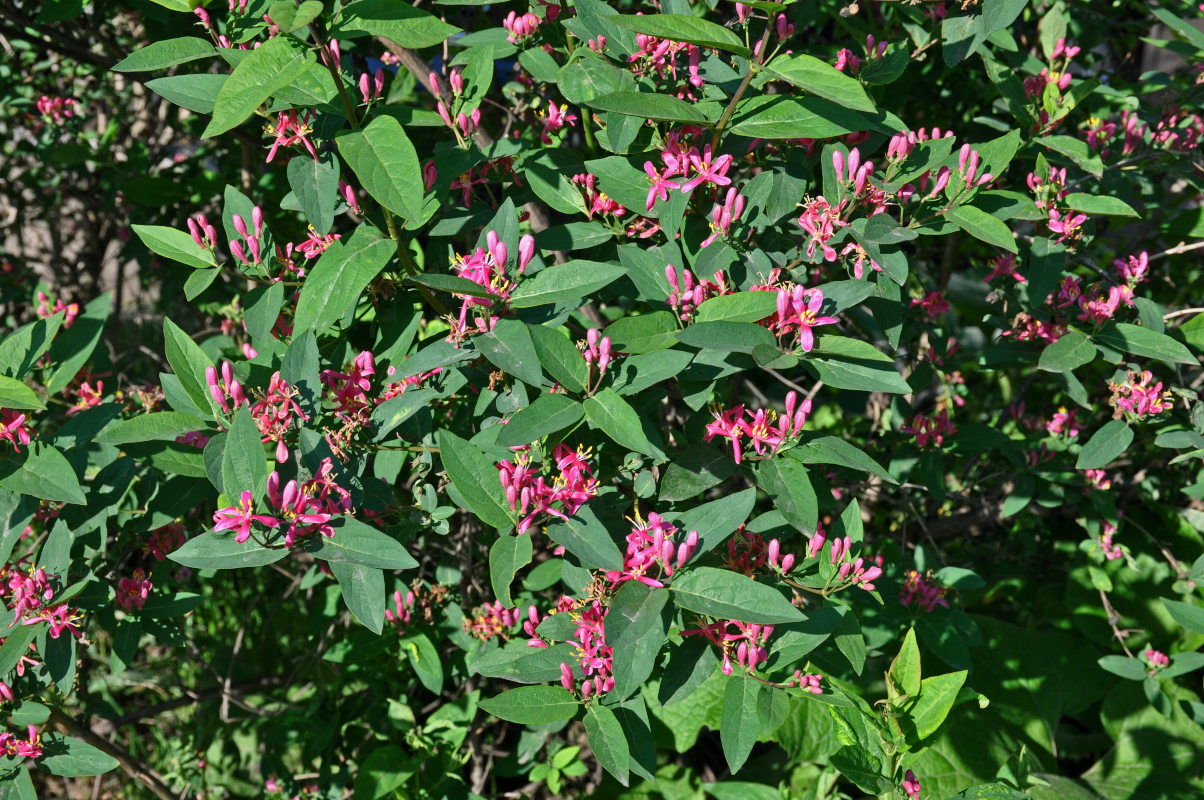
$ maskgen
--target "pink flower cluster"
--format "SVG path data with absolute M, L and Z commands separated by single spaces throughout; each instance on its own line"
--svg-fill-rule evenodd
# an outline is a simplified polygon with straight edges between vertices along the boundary
M 714 421 L 706 426 L 705 441 L 709 442 L 717 437 L 728 439 L 731 443 L 734 460 L 737 464 L 741 463 L 746 445 L 744 439 L 758 457 L 772 456 L 782 444 L 800 435 L 811 409 L 811 399 L 805 399 L 799 405 L 797 392 L 791 391 L 785 397 L 785 413 L 780 416 L 775 412 L 762 409 L 751 412 L 742 403 L 726 411 L 718 409 L 713 410 Z
M 949 607 L 945 597 L 948 592 L 947 588 L 928 583 L 920 573 L 914 569 L 908 571 L 905 577 L 904 585 L 899 594 L 899 603 L 906 607 L 914 606 L 926 612 L 931 612 L 938 606 Z
M 908 769 L 905 774 L 902 786 L 909 800 L 918 800 L 920 795 L 921 788 L 921 783 L 915 775 L 912 769 Z
M 351 494 L 333 480 L 333 461 L 326 457 L 313 477 L 301 484 L 291 479 L 281 490 L 279 473 L 274 471 L 268 478 L 267 487 L 269 506 L 278 516 L 254 513 L 252 491 L 243 490 L 238 504 L 218 510 L 213 516 L 215 531 L 236 530 L 236 542 L 245 542 L 249 537 L 253 523 L 257 522 L 268 528 L 275 529 L 285 525 L 285 546 L 292 547 L 300 539 L 315 533 L 331 538 L 336 534 L 330 520 L 337 516 L 352 513 Z
M 14 621 L 9 625 L 10 629 L 19 622 L 23 625 L 30 625 L 44 621 L 48 623 L 51 638 L 57 639 L 65 630 L 82 641 L 83 634 L 78 627 L 80 614 L 63 603 L 49 605 L 56 592 L 44 568 L 30 568 L 27 573 L 16 569 L 7 569 L 7 577 L 4 584 L 7 589 L 9 606 L 14 614 Z
M 837 70 L 842 72 L 846 70 L 853 74 L 859 74 L 861 67 L 861 58 L 848 49 L 843 47 L 837 54 L 836 60 L 834 65 Z M 867 60 L 880 60 L 885 54 L 889 44 L 884 41 L 876 42 L 875 37 L 871 34 L 867 35 L 865 48 Z
M 1122 411 L 1130 413 L 1139 418 L 1168 411 L 1173 407 L 1173 397 L 1170 391 L 1163 391 L 1163 382 L 1152 383 L 1153 374 L 1147 370 L 1139 373 L 1129 370 L 1126 381 L 1119 383 L 1110 380 L 1109 388 L 1112 393 L 1110 404 Z
M 579 118 L 574 114 L 568 113 L 568 108 L 565 104 L 558 105 L 550 103 L 547 114 L 543 116 L 542 121 L 541 141 L 545 144 L 552 144 L 550 134 L 558 131 L 566 127 L 574 127 Z
M 666 303 L 672 307 L 677 318 L 684 324 L 689 322 L 695 309 L 711 297 L 728 294 L 734 291 L 726 283 L 726 277 L 721 269 L 714 274 L 715 280 L 699 279 L 687 268 L 683 269 L 680 278 L 677 269 L 672 265 L 666 265 L 665 270 L 666 278 L 671 291 Z
M 61 298 L 55 298 L 53 305 L 49 304 L 51 299 L 45 292 L 38 290 L 36 294 L 38 305 L 35 312 L 39 318 L 46 319 L 61 311 L 64 312 L 63 328 L 70 328 L 80 311 L 79 303 L 64 304 Z
M 644 34 L 637 34 L 636 43 L 639 49 L 628 58 L 633 73 L 637 75 L 647 75 L 662 83 L 658 90 L 676 97 L 692 101 L 696 99 L 694 90 L 702 87 L 704 82 L 699 72 L 702 50 L 694 44 L 659 38 Z M 687 62 L 684 79 L 678 72 L 678 57 L 684 54 Z
M 814 335 L 812 328 L 820 325 L 833 324 L 837 322 L 835 317 L 819 315 L 824 299 L 821 289 L 815 288 L 806 288 L 798 284 L 777 289 L 777 293 L 775 314 L 762 322 L 776 335 L 784 346 L 800 348 L 804 353 L 810 352 L 814 345 Z
M 296 109 L 279 112 L 275 123 L 264 126 L 263 133 L 274 138 L 265 161 L 267 163 L 271 162 L 281 147 L 290 147 L 301 143 L 316 161 L 318 158 L 317 152 L 309 137 L 313 131 L 314 110 L 309 110 L 300 115 Z
M 392 624 L 401 631 L 404 631 L 411 621 L 415 602 L 415 593 L 409 589 L 404 595 L 398 590 L 393 593 L 394 610 L 386 608 L 384 613 L 386 620 Z
M 931 416 L 920 414 L 914 416 L 910 425 L 901 426 L 900 430 L 904 433 L 915 434 L 919 447 L 925 447 L 931 442 L 940 447 L 945 436 L 956 434 L 958 429 L 950 421 L 947 409 L 942 409 L 939 413 Z
M 646 520 L 637 520 L 635 526 L 628 535 L 623 569 L 618 571 L 608 571 L 605 576 L 613 588 L 626 581 L 637 580 L 653 588 L 662 588 L 664 584 L 661 579 L 671 578 L 677 568 L 685 565 L 696 550 L 699 538 L 697 531 L 691 531 L 675 545 L 674 537 L 679 533 L 677 528 L 664 520 L 659 514 L 651 512 Z
M 1114 537 L 1118 531 L 1117 526 L 1106 520 L 1101 521 L 1102 530 L 1099 543 L 1100 549 L 1106 560 L 1110 561 L 1119 559 L 1124 556 L 1124 548 L 1114 543 Z
M 850 560 L 852 545 L 851 536 L 832 538 L 829 550 L 829 563 L 833 566 L 838 566 L 837 575 L 840 582 L 869 591 L 874 591 L 875 587 L 874 580 L 881 576 L 883 559 L 880 554 L 871 561 L 859 556 Z M 821 526 L 808 542 L 807 553 L 808 558 L 818 556 L 827 540 L 826 535 Z
M 150 532 L 147 541 L 143 547 L 144 552 L 158 561 L 166 560 L 167 554 L 177 549 L 185 543 L 187 536 L 184 525 L 179 522 L 172 522 L 167 525 Z
M 262 263 L 261 254 L 263 230 L 263 213 L 259 206 L 254 206 L 252 213 L 252 226 L 255 233 L 251 234 L 242 216 L 238 214 L 233 215 L 232 222 L 235 229 L 245 242 L 245 248 L 242 242 L 232 240 L 229 245 L 230 253 L 245 266 Z M 250 252 L 250 258 L 246 255 Z
M 458 276 L 470 280 L 498 297 L 503 303 L 508 302 L 515 281 L 506 275 L 509 253 L 506 244 L 500 240 L 495 231 L 489 230 L 486 235 L 487 250 L 478 247 L 470 256 L 456 256 L 452 266 Z M 473 333 L 490 331 L 497 322 L 495 299 L 456 295 L 462 298 L 462 305 L 458 319 L 453 326 L 449 340 L 459 340 Z M 517 274 L 522 275 L 535 253 L 534 237 L 528 234 L 520 240 L 517 268 Z M 470 311 L 482 310 L 482 315 L 475 318 L 471 327 L 468 318 Z
M 40 115 L 44 117 L 51 117 L 55 124 L 61 124 L 64 120 L 75 116 L 75 108 L 78 101 L 73 98 L 42 95 L 36 102 L 36 107 Z
M 1051 206 L 1057 201 L 1064 199 L 1068 194 L 1066 168 L 1055 168 L 1050 169 L 1048 179 L 1044 180 L 1037 173 L 1030 172 L 1027 176 L 1027 184 L 1036 197 L 1035 204 L 1037 208 L 1043 210 Z
M 1064 434 L 1070 439 L 1076 438 L 1080 430 L 1076 416 L 1077 410 L 1068 410 L 1064 407 L 1060 407 L 1046 424 L 1046 430 L 1052 437 Z
M 505 609 L 500 602 L 495 601 L 475 609 L 471 617 L 465 619 L 463 623 L 464 630 L 474 637 L 482 641 L 487 641 L 510 630 L 517 624 L 521 616 L 519 608 Z
M 587 461 L 588 451 L 573 450 L 561 442 L 554 450 L 552 456 L 558 475 L 549 483 L 542 473 L 532 466 L 527 454 L 519 453 L 513 462 L 498 462 L 499 477 L 511 509 L 522 517 L 517 526 L 518 533 L 522 534 L 529 530 L 543 514 L 566 520 L 597 494 L 598 484 Z
M 807 258 L 812 259 L 817 247 L 821 249 L 825 261 L 832 262 L 837 259 L 837 251 L 827 243 L 836 234 L 836 229 L 849 224 L 841 218 L 845 203 L 843 199 L 837 207 L 833 208 L 825 197 L 818 197 L 806 202 L 803 214 L 797 219 L 800 226 L 811 237 L 807 249 Z
M 234 377 L 232 365 L 228 361 L 223 363 L 220 375 L 214 366 L 206 367 L 206 379 L 211 396 L 224 413 L 228 414 L 242 405 L 249 405 L 264 443 L 276 442 L 276 461 L 282 462 L 288 459 L 288 449 L 283 439 L 295 420 L 305 421 L 309 419 L 296 401 L 297 391 L 276 372 L 272 376 L 267 390 L 255 404 L 250 404 L 241 383 Z
M 130 576 L 120 578 L 116 590 L 115 598 L 118 605 L 127 611 L 142 609 L 153 587 L 152 583 L 142 569 L 134 569 Z
M 916 298 L 911 300 L 911 307 L 919 307 L 926 315 L 929 321 L 935 321 L 942 315 L 951 311 L 951 306 L 944 296 L 943 292 L 937 291 L 928 292 L 923 298 Z
M 15 452 L 20 453 L 20 445 L 29 445 L 35 433 L 27 423 L 27 418 L 24 413 L 14 410 L 0 408 L 0 441 L 7 440 L 12 444 Z
M 711 234 L 701 242 L 700 248 L 704 248 L 719 237 L 730 238 L 732 224 L 739 219 L 745 206 L 745 197 L 734 187 L 729 187 L 722 204 L 716 203 L 713 207 L 710 226 Z
M 611 347 L 611 339 L 607 336 L 600 336 L 598 329 L 591 328 L 587 330 L 587 337 L 582 350 L 582 356 L 590 370 L 591 374 L 596 371 L 596 383 L 593 379 L 586 381 L 592 385 L 591 391 L 597 391 L 608 368 L 612 362 Z
M 575 638 L 572 642 L 576 647 L 580 668 L 585 678 L 580 685 L 580 692 L 583 697 L 604 694 L 614 687 L 612 649 L 605 641 L 605 618 L 609 609 L 594 599 L 587 607 L 579 611 L 570 611 L 577 623 Z M 562 662 L 560 666 L 562 685 L 569 691 L 577 691 L 575 676 L 567 663 Z
M 983 283 L 989 283 L 998 277 L 1011 278 L 1018 284 L 1026 284 L 1027 280 L 1017 269 L 1015 254 L 1008 253 L 997 256 L 991 263 L 991 272 L 983 279 Z
M 513 44 L 535 34 L 544 20 L 530 12 L 519 15 L 513 10 L 503 19 L 503 26 L 508 32 L 507 41 Z
M 1143 654 L 1144 658 L 1153 670 L 1160 670 L 1170 665 L 1170 659 L 1166 654 L 1153 648 L 1148 648 Z
M 712 623 L 703 625 L 698 628 L 680 631 L 682 636 L 701 635 L 721 649 L 722 655 L 721 671 L 726 675 L 732 675 L 737 664 L 751 672 L 755 670 L 768 659 L 767 643 L 774 629 L 774 625 L 764 625 L 733 620 L 719 620 Z
M 41 738 L 34 725 L 30 724 L 27 729 L 27 739 L 22 739 L 7 731 L 0 733 L 0 752 L 9 757 L 37 759 L 43 755 L 43 751 Z

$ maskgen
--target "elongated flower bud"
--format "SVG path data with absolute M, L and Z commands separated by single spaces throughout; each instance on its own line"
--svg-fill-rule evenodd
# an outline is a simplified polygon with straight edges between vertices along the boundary
M 518 270 L 520 274 L 525 272 L 527 266 L 533 258 L 535 254 L 535 241 L 534 236 L 530 234 L 526 234 L 520 239 L 519 246 L 519 257 Z

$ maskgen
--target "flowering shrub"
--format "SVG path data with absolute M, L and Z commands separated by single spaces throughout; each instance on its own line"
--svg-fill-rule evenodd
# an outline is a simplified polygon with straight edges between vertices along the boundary
M 1204 312 L 1199 306 L 1203 39 L 1195 9 L 1128 1 L 800 2 L 508 3 L 232 0 L 226 5 L 160 0 L 136 10 L 7 7 L 0 33 L 61 67 L 62 85 L 8 87 L 23 117 L 13 153 L 113 181 L 111 208 L 158 314 L 143 328 L 93 282 L 34 285 L 28 265 L 5 262 L 0 289 L 12 324 L 0 344 L 0 543 L 7 623 L 0 655 L 4 796 L 66 795 L 75 777 L 122 773 L 89 785 L 129 797 L 555 797 L 1187 798 L 1204 790 L 1203 640 Z M 133 95 L 171 125 L 175 152 L 160 152 L 120 115 Z M 92 50 L 70 30 L 85 20 L 110 47 Z

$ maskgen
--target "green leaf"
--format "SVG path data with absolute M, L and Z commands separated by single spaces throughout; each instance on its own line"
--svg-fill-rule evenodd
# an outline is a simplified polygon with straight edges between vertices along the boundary
M 1196 365 L 1199 361 L 1184 345 L 1167 335 L 1138 325 L 1109 322 L 1096 334 L 1096 342 L 1135 355 L 1154 358 L 1172 365 L 1177 364 Z
M 86 500 L 77 478 L 75 471 L 61 452 L 51 445 L 35 440 L 19 455 L 7 452 L 0 456 L 0 487 L 45 500 L 75 504 L 84 504 Z
M 1010 26 L 1019 16 L 1028 4 L 1029 0 L 984 0 L 982 11 L 982 20 L 987 36 Z
M 334 212 L 339 199 L 339 163 L 332 153 L 326 152 L 318 160 L 304 157 L 293 158 L 288 162 L 287 171 L 288 181 L 309 223 L 322 235 L 329 233 L 334 220 Z
M 894 687 L 900 693 L 915 697 L 921 692 L 921 659 L 914 629 L 909 628 L 899 652 L 891 664 L 888 672 L 888 676 Z
M 833 464 L 863 471 L 874 475 L 891 484 L 899 484 L 897 480 L 875 460 L 859 448 L 845 440 L 832 436 L 822 436 L 792 448 L 786 452 L 787 456 L 805 464 Z
M 694 105 L 670 95 L 633 91 L 619 91 L 586 100 L 587 105 L 597 110 L 659 121 L 708 124 L 708 117 Z
M 216 97 L 229 75 L 224 74 L 199 73 L 201 74 L 178 75 L 150 80 L 144 85 L 168 101 L 199 114 L 212 115 Z
M 630 759 L 630 749 L 625 733 L 614 712 L 608 707 L 595 702 L 589 706 L 584 719 L 584 725 L 590 748 L 600 764 L 625 787 L 629 784 Z
M 585 171 L 581 155 L 573 149 L 565 150 L 548 147 L 536 150 L 522 160 L 519 170 L 533 192 L 553 209 L 562 213 L 577 215 L 587 213 L 581 188 L 571 182 L 571 176 Z M 547 59 L 552 60 L 542 49 L 534 48 L 523 51 L 520 57 L 537 53 Z M 537 279 L 542 272 L 535 275 Z M 558 74 L 553 71 L 552 76 Z
M 953 707 L 968 672 L 962 671 L 926 678 L 922 682 L 918 701 L 910 713 L 919 740 L 923 740 L 935 733 L 944 721 Z
M 757 471 L 758 484 L 770 495 L 775 507 L 791 525 L 803 532 L 810 534 L 815 532 L 819 522 L 819 510 L 817 497 L 810 480 L 807 467 L 798 461 L 784 458 L 773 458 L 759 463 Z
M 586 55 L 561 67 L 556 82 L 561 94 L 571 103 L 582 106 L 597 97 L 634 88 L 634 80 L 630 72 L 619 68 L 602 58 Z M 582 52 L 579 48 L 574 54 Z
M 1070 330 L 1042 351 L 1037 365 L 1040 369 L 1051 372 L 1069 372 L 1094 360 L 1098 352 L 1095 346 L 1088 337 L 1076 330 Z
M 546 648 L 530 648 L 525 641 L 512 641 L 502 647 L 489 651 L 479 658 L 469 660 L 468 667 L 471 672 L 487 677 L 498 678 L 519 684 L 535 684 L 559 681 L 561 676 L 560 663 L 574 664 L 574 646 L 568 643 L 556 644 Z
M 735 466 L 730 454 L 708 445 L 693 444 L 675 455 L 667 466 L 660 484 L 659 499 L 663 502 L 677 502 L 691 499 L 726 480 L 734 470 Z
M 419 564 L 395 539 L 368 524 L 349 516 L 332 519 L 331 524 L 335 531 L 335 536 L 312 535 L 304 540 L 305 549 L 316 557 L 331 562 L 347 563 L 380 569 L 398 570 L 415 568 Z
M 738 136 L 769 139 L 798 138 L 825 138 L 842 135 L 855 130 L 878 130 L 884 128 L 875 116 L 862 113 L 822 97 L 798 97 L 787 95 L 762 95 L 743 100 L 737 106 L 733 116 L 730 131 Z
M 1098 663 L 1101 668 L 1122 678 L 1137 681 L 1143 681 L 1147 676 L 1147 670 L 1144 664 L 1135 658 L 1116 655 L 1110 655 L 1099 658 Z
M 613 675 L 615 682 L 612 692 L 617 699 L 623 700 L 635 693 L 651 675 L 668 632 L 671 615 L 670 592 L 662 589 L 653 589 L 639 581 L 631 580 L 623 584 L 612 600 L 605 621 L 605 640 L 612 650 Z
M 882 776 L 882 767 L 880 761 L 859 745 L 845 745 L 830 757 L 831 764 L 839 770 L 841 774 L 863 791 L 873 796 L 886 795 L 891 792 L 891 782 Z
M 414 284 L 424 286 L 439 291 L 479 298 L 495 300 L 499 299 L 497 295 L 471 280 L 457 276 L 434 273 L 421 273 L 417 275 L 407 277 L 407 281 Z
M 1086 141 L 1075 137 L 1063 135 L 1054 135 L 1036 138 L 1033 141 L 1068 159 L 1074 164 L 1098 179 L 1102 177 L 1103 171 L 1103 165 L 1100 156 L 1094 152 Z
M 544 686 L 524 686 L 506 691 L 497 696 L 480 701 L 479 708 L 505 721 L 521 724 L 536 725 L 571 719 L 580 708 L 580 703 L 571 693 L 562 687 Z
M 531 444 L 550 434 L 563 430 L 577 423 L 584 415 L 584 409 L 580 403 L 563 394 L 550 394 L 544 393 L 526 408 L 511 417 L 496 439 L 498 445 L 507 447 Z
M 539 325 L 531 325 L 528 330 L 539 361 L 545 372 L 568 391 L 576 393 L 585 392 L 589 369 L 576 345 L 559 330 Z
M 436 695 L 441 695 L 444 679 L 444 673 L 443 664 L 439 653 L 427 635 L 422 633 L 410 635 L 401 640 L 402 648 L 420 681 L 427 690 Z
M 6 376 L 0 376 L 0 407 L 18 410 L 39 410 L 44 409 L 45 405 L 34 390 L 23 382 Z
M 168 555 L 170 559 L 184 566 L 196 569 L 230 569 L 263 566 L 281 560 L 289 554 L 289 549 L 282 547 L 267 549 L 252 539 L 237 543 L 233 532 L 208 530 L 193 538 Z
M 344 7 L 339 21 L 331 30 L 332 35 L 348 38 L 365 35 L 382 36 L 405 48 L 420 49 L 439 44 L 461 30 L 443 22 L 431 14 L 404 3 L 391 2 L 391 0 L 359 0 Z
M 186 433 L 205 429 L 206 425 L 191 415 L 168 411 L 142 414 L 131 419 L 119 421 L 105 428 L 92 440 L 98 443 L 116 445 L 162 439 L 173 439 Z
M 983 784 L 966 789 L 952 796 L 949 800 L 1031 800 L 1031 796 L 1027 792 L 1019 791 L 1002 782 L 997 782 L 988 784 Z M 1063 796 L 1062 800 L 1070 800 Z
M 162 69 L 195 60 L 215 55 L 217 50 L 209 41 L 196 37 L 181 37 L 153 42 L 135 51 L 112 67 L 113 72 L 138 72 Z
M 669 379 L 679 376 L 695 358 L 695 354 L 681 350 L 671 349 L 625 357 L 619 363 L 619 373 L 611 385 L 618 394 L 625 396 L 639 393 Z
M 233 70 L 215 99 L 213 117 L 203 133 L 203 138 L 212 138 L 233 128 L 245 121 L 272 95 L 288 86 L 303 75 L 316 60 L 316 56 L 295 39 L 287 36 L 277 36 L 266 41 L 246 55 Z
M 487 524 L 504 533 L 514 527 L 514 512 L 510 507 L 500 481 L 498 469 L 476 446 L 445 429 L 441 429 L 437 435 L 440 457 L 445 471 L 469 510 Z
M 1134 431 L 1124 420 L 1112 420 L 1099 429 L 1084 445 L 1076 462 L 1075 469 L 1101 469 L 1125 452 L 1134 439 Z
M 1150 11 L 1184 40 L 1199 50 L 1204 50 L 1204 33 L 1182 18 L 1167 8 L 1151 8 Z
M 623 556 L 607 528 L 598 519 L 593 510 L 587 505 L 579 509 L 576 514 L 563 521 L 547 526 L 547 535 L 557 544 L 564 547 L 584 564 L 591 568 L 617 571 L 623 569 Z
M 990 214 L 972 205 L 961 205 L 950 208 L 944 216 L 975 238 L 1013 253 L 1018 252 L 1013 233 L 1006 224 Z
M 306 0 L 298 5 L 290 0 L 277 0 L 269 6 L 268 14 L 282 33 L 291 33 L 310 24 L 323 12 L 323 3 L 318 0 Z
M 732 773 L 737 773 L 745 764 L 760 733 L 760 721 L 757 711 L 759 696 L 763 689 L 762 684 L 743 669 L 728 678 L 724 693 L 720 732 L 721 744 L 727 764 Z
M 726 570 L 708 567 L 695 567 L 675 577 L 670 587 L 677 605 L 685 609 L 719 619 L 733 619 L 749 623 L 777 624 L 803 621 L 804 615 L 777 591 L 746 576 Z
M 905 394 L 913 391 L 895 368 L 891 358 L 864 341 L 830 335 L 826 335 L 819 338 L 807 361 L 816 371 L 821 380 L 833 387 L 861 391 L 878 391 L 886 393 Z
M 477 348 L 488 361 L 505 373 L 513 376 L 534 387 L 538 387 L 547 384 L 542 373 L 538 356 L 530 332 L 530 326 L 518 320 L 510 319 L 500 319 L 489 333 L 476 336 L 474 342 Z
M 45 319 L 40 319 L 22 326 L 0 338 L 0 373 L 18 380 L 22 379 L 53 343 L 65 316 L 65 312 L 58 312 Z
M 337 561 L 330 561 L 329 566 L 339 585 L 345 604 L 355 619 L 375 633 L 380 634 L 383 629 L 385 606 L 386 602 L 384 574 L 382 570 L 360 564 Z
M 132 225 L 131 227 L 146 247 L 160 256 L 197 268 L 211 267 L 216 265 L 212 251 L 197 244 L 189 234 L 169 227 L 144 225 Z
M 526 308 L 575 301 L 591 296 L 596 292 L 624 275 L 627 270 L 613 264 L 581 260 L 573 260 L 560 265 L 547 267 L 521 283 L 512 295 L 510 303 L 512 308 Z
M 695 530 L 699 533 L 699 541 L 694 558 L 718 547 L 742 524 L 746 521 L 756 502 L 756 489 L 750 487 L 734 494 L 724 496 L 710 502 L 699 505 L 681 514 L 668 514 L 664 516 L 688 536 L 688 531 Z
M 164 317 L 165 352 L 166 358 L 187 395 L 199 409 L 211 411 L 216 414 L 217 408 L 209 391 L 205 370 L 213 364 L 197 344 L 169 318 Z
M 234 503 L 238 503 L 243 491 L 250 491 L 254 502 L 258 504 L 265 498 L 268 470 L 261 435 L 248 406 L 243 405 L 235 414 L 225 442 L 221 469 L 224 492 Z
M 495 597 L 506 608 L 514 605 L 511 599 L 511 585 L 518 570 L 530 562 L 532 557 L 532 544 L 530 535 L 504 535 L 495 540 L 489 551 L 489 561 L 490 579 Z
M 1095 196 L 1082 193 L 1071 193 L 1064 198 L 1065 204 L 1071 209 L 1093 215 L 1101 215 L 1122 216 L 1140 218 L 1141 214 L 1119 198 L 1108 196 Z
M 752 54 L 736 34 L 721 25 L 690 15 L 667 13 L 637 15 L 615 15 L 606 17 L 606 22 L 620 25 L 635 32 L 673 41 L 688 42 L 702 47 L 722 50 L 746 57 Z
M 253 339 L 264 339 L 268 338 L 279 317 L 284 300 L 284 285 L 281 281 L 266 285 L 262 285 L 248 292 L 244 297 L 245 308 L 244 321 L 247 331 Z
M 677 341 L 678 330 L 676 321 L 672 313 L 665 311 L 659 311 L 649 314 L 623 317 L 607 327 L 605 333 L 611 338 L 614 351 L 632 354 L 642 354 L 671 348 Z M 747 347 L 750 353 L 752 347 Z
M 344 160 L 359 179 L 364 189 L 385 208 L 408 221 L 415 221 L 421 218 L 423 201 L 423 179 L 417 153 L 400 123 L 393 116 L 376 116 L 362 129 L 340 133 L 336 138 L 338 149 Z
M 764 327 L 747 322 L 714 321 L 694 323 L 677 334 L 678 340 L 689 346 L 704 350 L 719 350 L 751 353 L 759 344 L 777 348 L 777 341 L 772 333 Z
M 49 773 L 62 777 L 84 777 L 104 774 L 117 768 L 120 764 L 116 759 L 92 745 L 82 741 L 56 733 L 43 734 L 43 752 L 47 753 L 36 762 Z
M 390 260 L 395 251 L 395 244 L 389 239 L 381 238 L 372 226 L 366 223 L 356 229 L 349 239 L 336 242 L 322 254 L 309 272 L 301 290 L 294 319 L 294 333 L 299 334 L 307 330 L 320 334 L 341 317 L 348 308 Z
M 600 430 L 621 446 L 649 456 L 658 459 L 663 457 L 663 452 L 658 444 L 654 444 L 649 438 L 644 428 L 644 422 L 632 407 L 612 389 L 606 388 L 591 397 L 585 399 L 583 405 L 586 416 L 592 425 Z
M 863 671 L 867 655 L 865 640 L 857 616 L 851 608 L 846 607 L 839 610 L 841 615 L 840 621 L 832 631 L 832 638 L 838 649 L 849 662 L 856 674 L 860 675 Z
M 777 293 L 769 291 L 749 291 L 716 296 L 704 301 L 693 313 L 692 320 L 695 324 L 720 321 L 746 323 L 754 323 L 773 315 L 776 310 Z
M 1195 633 L 1204 634 L 1204 610 L 1190 603 L 1162 598 L 1162 603 L 1174 621 L 1191 631 Z
M 765 71 L 810 93 L 841 104 L 848 108 L 874 114 L 876 110 L 874 102 L 859 81 L 835 69 L 831 64 L 809 55 L 780 55 L 770 63 Z
M 28 651 L 30 645 L 34 640 L 46 627 L 46 623 L 43 622 L 31 625 L 16 625 L 6 633 L 8 634 L 0 647 L 0 674 L 9 675 Z

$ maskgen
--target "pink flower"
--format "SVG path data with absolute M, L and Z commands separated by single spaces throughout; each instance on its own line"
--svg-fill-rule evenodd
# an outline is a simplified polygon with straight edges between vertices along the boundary
M 643 166 L 651 184 L 647 196 L 646 209 L 651 211 L 658 196 L 661 201 L 668 201 L 668 190 L 680 188 L 681 184 L 668 178 L 668 170 L 663 177 L 650 161 L 646 161 Z
M 541 133 L 541 141 L 545 144 L 550 144 L 551 140 L 549 134 L 560 130 L 566 127 L 573 127 L 579 118 L 575 115 L 567 112 L 567 105 L 550 104 L 548 114 L 543 120 L 543 129 Z
M 26 423 L 26 414 L 8 409 L 0 409 L 0 440 L 7 440 L 13 445 L 15 452 L 20 453 L 20 445 L 28 445 L 31 440 L 32 430 Z
M 1017 269 L 1015 256 L 1011 253 L 1000 255 L 991 262 L 992 268 L 990 272 L 983 280 L 984 283 L 989 283 L 998 277 L 1010 277 L 1019 284 L 1026 284 L 1027 280 Z
M 129 577 L 124 577 L 119 580 L 115 599 L 118 604 L 127 611 L 134 610 L 141 610 L 148 598 L 153 585 L 142 569 L 135 569 Z
M 814 345 L 813 327 L 838 322 L 834 317 L 818 315 L 823 303 L 823 294 L 819 289 L 807 288 L 796 285 L 791 289 L 785 288 L 778 290 L 776 315 L 770 318 L 769 327 L 780 337 L 792 332 L 796 332 L 798 344 L 804 352 L 810 352 Z
M 278 519 L 271 516 L 253 514 L 253 502 L 251 490 L 244 490 L 241 495 L 241 501 L 238 505 L 230 506 L 219 510 L 213 515 L 215 531 L 230 530 L 237 530 L 235 541 L 239 543 L 245 542 L 249 537 L 252 522 L 258 522 L 270 528 L 277 528 L 280 523 Z
M 688 193 L 697 186 L 708 181 L 716 186 L 728 186 L 732 181 L 725 176 L 731 165 L 733 160 L 730 154 L 723 155 L 713 160 L 711 147 L 708 143 L 705 147 L 701 156 L 695 152 L 690 155 L 690 164 L 694 171 L 694 177 L 690 178 L 681 188 L 682 193 Z
M 1081 236 L 1080 226 L 1087 221 L 1087 216 L 1081 213 L 1077 214 L 1069 210 L 1064 217 L 1055 209 L 1050 208 L 1048 226 L 1051 232 L 1060 234 L 1056 241 L 1061 242 L 1068 238 L 1077 239 Z
M 913 771 L 909 769 L 905 772 L 905 777 L 902 786 L 907 795 L 909 800 L 918 800 L 921 789 L 920 781 L 916 778 Z

